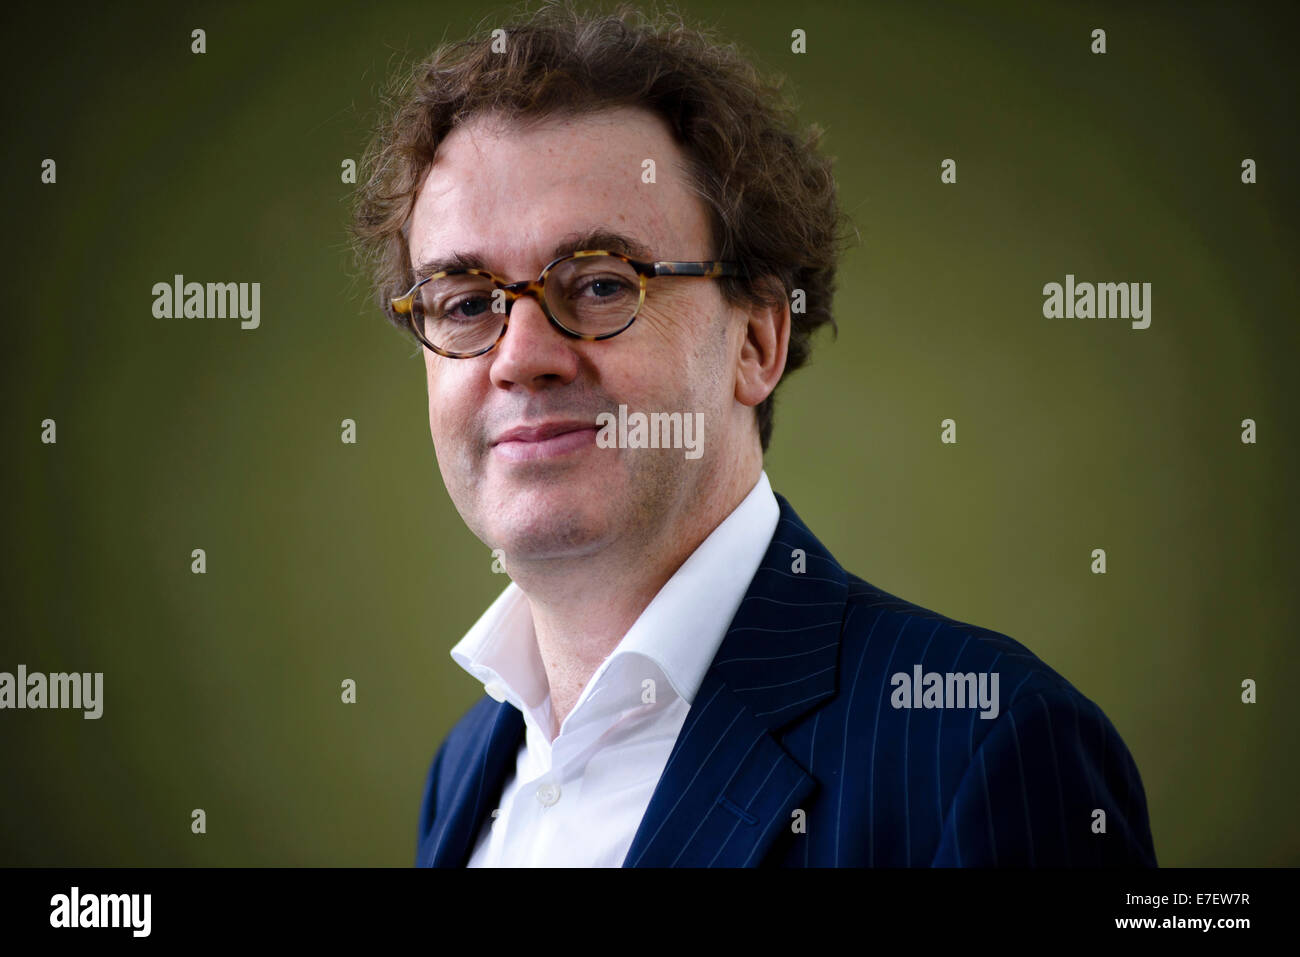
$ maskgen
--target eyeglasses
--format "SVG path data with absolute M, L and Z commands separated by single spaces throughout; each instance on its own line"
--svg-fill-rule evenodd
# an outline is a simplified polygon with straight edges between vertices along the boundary
M 489 352 L 505 337 L 510 309 L 520 297 L 535 297 L 551 324 L 567 337 L 588 341 L 606 340 L 625 331 L 634 321 L 644 301 L 648 279 L 667 276 L 708 278 L 741 275 L 741 264 L 721 261 L 687 262 L 670 261 L 642 262 L 605 250 L 584 250 L 552 260 L 537 279 L 507 283 L 485 270 L 466 267 L 441 271 L 418 281 L 405 295 L 390 300 L 396 315 L 404 316 L 417 339 L 438 355 L 449 358 L 470 358 Z

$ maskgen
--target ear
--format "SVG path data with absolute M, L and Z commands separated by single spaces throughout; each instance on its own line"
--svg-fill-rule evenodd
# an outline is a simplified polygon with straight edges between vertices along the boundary
M 783 374 L 787 357 L 791 322 L 789 302 L 777 280 L 771 279 L 768 287 L 776 297 L 776 305 L 754 304 L 746 309 L 747 320 L 736 372 L 735 395 L 737 401 L 747 406 L 756 407 L 772 393 Z

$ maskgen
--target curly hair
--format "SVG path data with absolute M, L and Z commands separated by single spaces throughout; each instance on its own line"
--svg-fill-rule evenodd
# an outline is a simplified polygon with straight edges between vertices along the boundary
M 441 45 L 407 76 L 394 82 L 382 99 L 383 117 L 361 162 L 366 181 L 358 188 L 350 234 L 356 259 L 370 279 L 380 307 L 395 326 L 406 327 L 389 302 L 415 284 L 406 237 L 417 191 L 440 143 L 457 124 L 480 111 L 518 120 L 582 114 L 622 106 L 645 107 L 666 120 L 688 159 L 691 189 L 706 205 L 717 259 L 740 261 L 747 275 L 717 280 L 729 305 L 775 305 L 794 300 L 785 375 L 808 362 L 813 331 L 827 323 L 836 329 L 831 309 L 837 260 L 846 235 L 830 159 L 817 152 L 823 131 L 816 123 L 801 133 L 794 109 L 782 94 L 783 78 L 765 79 L 733 43 L 723 43 L 711 30 L 687 25 L 676 11 L 648 14 L 625 3 L 606 14 L 584 12 L 565 0 L 518 13 L 512 21 L 481 25 L 471 38 Z M 772 433 L 774 392 L 755 408 L 761 446 L 765 453 Z M 492 50 L 495 30 L 505 30 L 504 52 Z

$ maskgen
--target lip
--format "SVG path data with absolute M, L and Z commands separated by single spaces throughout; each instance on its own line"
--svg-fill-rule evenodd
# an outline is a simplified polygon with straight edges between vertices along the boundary
M 597 428 L 591 420 L 554 420 L 530 425 L 515 426 L 500 434 L 492 443 L 493 450 L 502 457 L 514 461 L 530 461 L 561 456 L 593 446 Z
M 592 420 L 555 420 L 526 426 L 516 426 L 500 434 L 493 442 L 494 446 L 504 442 L 540 442 L 565 433 L 596 428 Z

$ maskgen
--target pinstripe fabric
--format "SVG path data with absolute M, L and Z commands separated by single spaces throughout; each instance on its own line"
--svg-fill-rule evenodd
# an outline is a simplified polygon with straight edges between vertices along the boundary
M 996 632 L 957 622 L 895 597 L 844 571 L 778 494 L 782 515 L 771 545 L 706 675 L 625 859 L 624 866 L 1017 866 L 1155 866 L 1142 780 L 1124 743 L 1099 708 L 1019 643 Z M 484 695 L 451 731 L 431 762 L 420 814 L 416 864 L 464 867 L 479 829 L 495 805 L 525 729 L 519 711 Z M 926 672 L 998 672 L 1000 695 L 998 717 L 984 720 L 976 708 L 895 708 L 890 677 L 918 665 Z M 807 568 L 795 571 L 794 550 L 802 548 Z

